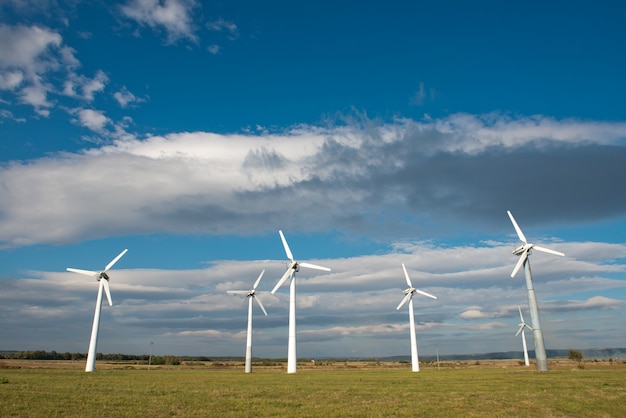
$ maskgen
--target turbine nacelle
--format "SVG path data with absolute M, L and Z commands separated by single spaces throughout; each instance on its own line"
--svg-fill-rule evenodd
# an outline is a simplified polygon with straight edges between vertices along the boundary
M 406 303 L 411 300 L 414 294 L 417 293 L 421 294 L 421 295 L 429 297 L 433 299 L 437 299 L 437 297 L 413 287 L 410 279 L 408 273 L 404 264 L 402 264 L 405 276 L 406 281 L 409 287 L 402 292 L 405 296 L 397 307 L 396 309 L 398 310 Z
M 417 289 L 412 287 L 410 288 L 409 288 L 403 291 L 403 295 L 404 294 L 406 295 L 415 293 Z
M 300 267 L 310 268 L 318 270 L 327 271 L 331 271 L 331 269 L 326 267 L 304 262 L 299 262 L 295 261 L 293 255 L 283 234 L 282 230 L 279 230 L 279 234 L 287 257 L 290 261 L 286 271 L 274 288 L 270 293 L 273 294 L 289 279 L 294 277 L 295 273 L 300 271 Z
M 564 256 L 564 253 L 539 246 L 527 242 L 527 240 L 521 229 L 510 211 L 506 211 L 514 227 L 519 238 L 524 244 L 516 248 L 512 253 L 520 257 L 518 261 L 511 274 L 511 278 L 513 278 L 524 264 L 526 262 L 527 258 L 532 252 L 533 249 L 538 251 L 560 256 Z
M 262 271 L 255 282 L 252 289 L 248 290 L 228 290 L 227 293 L 232 294 L 239 294 L 247 296 L 245 297 L 250 297 L 254 299 L 257 303 L 265 315 L 267 316 L 267 313 L 261 301 L 256 295 L 256 290 L 264 274 L 265 270 Z
M 88 276 L 95 277 L 97 281 L 106 280 L 102 282 L 109 306 L 112 306 L 112 301 L 109 287 L 108 283 L 110 278 L 107 272 L 113 267 L 113 265 L 129 250 L 124 249 L 121 253 L 112 260 L 109 264 L 105 266 L 104 270 L 100 271 L 101 272 L 79 269 L 72 268 L 68 268 L 65 270 L 72 272 Z
M 512 253 L 513 254 L 518 256 L 525 252 L 525 251 L 529 251 L 534 246 L 531 244 L 525 244 L 516 248 Z
M 521 322 L 518 324 L 519 328 L 515 336 L 517 336 L 525 329 L 523 328 L 527 328 L 532 331 L 533 329 L 532 327 L 525 323 L 524 319 L 522 315 L 521 308 L 518 306 L 520 317 Z

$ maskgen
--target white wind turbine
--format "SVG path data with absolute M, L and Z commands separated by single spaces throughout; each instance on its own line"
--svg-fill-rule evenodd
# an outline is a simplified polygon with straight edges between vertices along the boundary
M 513 225 L 520 240 L 524 243 L 513 251 L 514 254 L 520 257 L 511 275 L 512 279 L 523 265 L 524 267 L 529 307 L 531 318 L 536 361 L 538 371 L 548 371 L 548 364 L 543 335 L 540 323 L 538 306 L 535 294 L 532 278 L 529 257 L 533 249 L 538 251 L 560 256 L 564 256 L 563 253 L 543 247 L 528 243 L 527 240 L 516 221 L 511 212 L 507 211 L 509 217 Z
M 299 267 L 303 267 L 326 271 L 330 271 L 330 269 L 325 267 L 303 262 L 296 262 L 292 254 L 281 229 L 279 232 L 285 251 L 290 263 L 286 271 L 271 292 L 272 295 L 278 290 L 287 279 L 291 279 L 290 284 L 289 326 L 288 341 L 288 373 L 296 373 L 297 369 L 296 344 L 296 274 L 299 270 Z
M 411 346 L 412 372 L 418 372 L 419 368 L 418 351 L 417 346 L 414 313 L 412 297 L 416 293 L 435 299 L 437 299 L 437 297 L 417 289 L 413 287 L 404 263 L 402 263 L 405 277 L 409 288 L 403 291 L 405 296 L 396 309 L 399 310 L 408 300 L 409 304 L 410 334 Z
M 246 346 L 245 369 L 245 373 L 250 373 L 252 370 L 251 366 L 252 328 L 252 319 L 253 299 L 255 300 L 265 315 L 267 317 L 267 312 L 260 300 L 256 295 L 256 290 L 265 271 L 263 269 L 258 278 L 255 282 L 251 290 L 230 290 L 226 293 L 233 294 L 237 294 L 246 295 L 248 299 L 248 315 L 247 338 Z
M 99 281 L 99 286 L 94 317 L 85 372 L 93 372 L 95 368 L 97 342 L 103 293 L 103 288 L 110 306 L 112 306 L 112 301 L 109 286 L 109 277 L 108 272 L 113 266 L 128 250 L 125 249 L 107 265 L 104 270 L 99 272 L 72 268 L 67 268 L 67 271 L 73 272 L 89 276 L 94 277 Z
M 521 332 L 522 338 L 523 352 L 524 356 L 525 366 L 529 366 L 529 359 L 526 340 L 525 336 L 525 332 L 524 328 L 529 328 L 532 332 L 533 328 L 532 327 L 525 323 L 524 319 L 522 315 L 521 308 L 518 306 L 520 317 L 521 322 L 518 324 L 519 328 L 515 336 L 518 336 Z

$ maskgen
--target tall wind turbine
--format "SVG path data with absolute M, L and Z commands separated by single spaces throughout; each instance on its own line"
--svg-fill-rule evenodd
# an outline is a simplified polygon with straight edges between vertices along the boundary
M 249 373 L 252 371 L 251 364 L 252 330 L 252 311 L 253 305 L 252 301 L 255 300 L 265 315 L 267 317 L 267 312 L 260 300 L 256 295 L 256 289 L 260 282 L 265 270 L 262 271 L 254 284 L 252 290 L 230 290 L 226 293 L 233 294 L 239 294 L 246 295 L 248 299 L 248 315 L 247 338 L 246 346 L 245 369 L 245 373 Z
M 416 334 L 414 316 L 414 311 L 412 298 L 415 293 L 417 293 L 437 300 L 437 297 L 417 289 L 413 287 L 404 263 L 402 263 L 405 277 L 409 288 L 403 291 L 405 296 L 396 309 L 399 310 L 408 300 L 409 304 L 410 334 L 411 346 L 412 372 L 419 372 L 419 367 L 418 352 L 416 338 Z
M 524 243 L 513 251 L 514 254 L 520 257 L 511 275 L 511 279 L 515 276 L 522 266 L 524 266 L 524 270 L 526 282 L 529 307 L 530 312 L 537 365 L 538 371 L 548 371 L 548 365 L 543 336 L 540 323 L 538 307 L 533 284 L 531 271 L 529 257 L 533 249 L 538 251 L 560 256 L 564 256 L 564 253 L 539 246 L 527 242 L 527 240 L 516 221 L 511 212 L 507 211 L 509 217 L 515 229 L 520 240 Z
M 96 353 L 98 334 L 103 293 L 104 288 L 109 305 L 112 306 L 112 301 L 109 286 L 109 277 L 108 272 L 113 266 L 128 250 L 125 249 L 107 265 L 104 270 L 99 272 L 72 268 L 67 268 L 67 271 L 73 272 L 89 276 L 94 277 L 99 281 L 99 286 L 91 335 L 86 366 L 85 372 L 93 372 L 95 368 Z
M 286 271 L 271 292 L 273 294 L 290 278 L 290 294 L 289 317 L 288 350 L 288 373 L 296 373 L 297 369 L 296 344 L 296 272 L 298 272 L 300 267 L 308 268 L 326 271 L 331 271 L 328 268 L 313 264 L 302 262 L 296 262 L 284 236 L 282 229 L 279 232 L 285 251 L 290 263 Z
M 525 336 L 525 332 L 524 328 L 529 328 L 532 332 L 533 328 L 526 324 L 522 315 L 521 308 L 518 306 L 520 317 L 521 322 L 518 324 L 519 328 L 515 336 L 518 336 L 521 332 L 522 338 L 523 352 L 524 356 L 525 366 L 529 366 L 529 360 L 526 340 Z

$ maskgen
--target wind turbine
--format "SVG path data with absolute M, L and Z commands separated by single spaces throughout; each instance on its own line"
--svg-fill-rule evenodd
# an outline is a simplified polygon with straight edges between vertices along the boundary
M 284 236 L 282 230 L 278 230 L 287 256 L 290 261 L 287 270 L 270 293 L 273 294 L 290 278 L 290 294 L 289 317 L 288 350 L 288 373 L 296 373 L 297 369 L 296 344 L 296 274 L 299 270 L 299 267 L 303 267 L 326 271 L 330 271 L 329 268 L 313 264 L 302 262 L 296 262 Z
M 519 329 L 515 335 L 516 336 L 518 336 L 521 332 L 522 338 L 522 344 L 523 346 L 525 366 L 529 366 L 529 360 L 526 340 L 525 335 L 524 328 L 529 328 L 532 332 L 533 328 L 532 327 L 525 323 L 524 319 L 522 315 L 521 308 L 518 306 L 520 317 L 521 322 L 518 324 L 520 328 Z
M 564 256 L 564 253 L 539 246 L 527 242 L 527 240 L 516 221 L 511 212 L 507 211 L 509 217 L 513 225 L 520 240 L 524 243 L 513 251 L 514 254 L 520 257 L 511 275 L 513 279 L 522 266 L 524 267 L 529 307 L 530 312 L 537 365 L 538 371 L 548 371 L 548 365 L 543 336 L 540 323 L 538 306 L 535 294 L 532 278 L 529 257 L 533 249 L 538 251 L 560 256 Z
M 107 265 L 104 270 L 99 272 L 72 268 L 67 268 L 67 271 L 73 272 L 89 276 L 94 277 L 99 281 L 99 286 L 91 335 L 86 366 L 85 372 L 93 372 L 95 368 L 96 352 L 99 325 L 102 302 L 103 290 L 105 291 L 109 306 L 112 306 L 112 301 L 109 286 L 109 277 L 108 272 L 113 266 L 128 250 L 125 249 Z
M 402 263 L 405 277 L 409 288 L 403 291 L 405 296 L 396 309 L 399 310 L 408 300 L 409 304 L 410 334 L 411 346 L 412 372 L 418 372 L 419 368 L 418 351 L 417 347 L 413 303 L 412 298 L 415 293 L 417 293 L 437 300 L 437 297 L 413 287 L 404 263 Z
M 252 301 L 255 300 L 265 315 L 267 317 L 267 312 L 260 300 L 256 295 L 256 289 L 260 282 L 265 270 L 262 270 L 258 278 L 255 282 L 251 290 L 230 290 L 226 293 L 233 294 L 237 294 L 246 295 L 248 299 L 248 315 L 247 338 L 246 346 L 245 369 L 245 373 L 249 373 L 252 371 L 251 366 L 251 358 L 252 336 L 252 311 L 253 305 Z

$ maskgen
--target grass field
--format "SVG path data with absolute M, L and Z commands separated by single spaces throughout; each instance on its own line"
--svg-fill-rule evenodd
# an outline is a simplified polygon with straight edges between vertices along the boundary
M 425 364 L 419 373 L 411 373 L 409 364 L 393 363 L 345 362 L 299 365 L 299 373 L 287 375 L 285 365 L 254 365 L 252 374 L 243 374 L 243 363 L 198 363 L 159 368 L 120 363 L 98 363 L 96 373 L 84 373 L 84 362 L 0 361 L 0 417 L 73 417 L 78 416 L 125 417 L 148 416 L 153 417 L 176 416 L 184 417 L 237 416 L 327 417 L 332 416 L 441 416 L 590 417 L 626 417 L 626 365 L 622 362 L 584 363 L 584 369 L 569 361 L 551 363 L 551 372 L 541 373 L 513 362 L 445 363 L 438 369 L 434 364 Z

